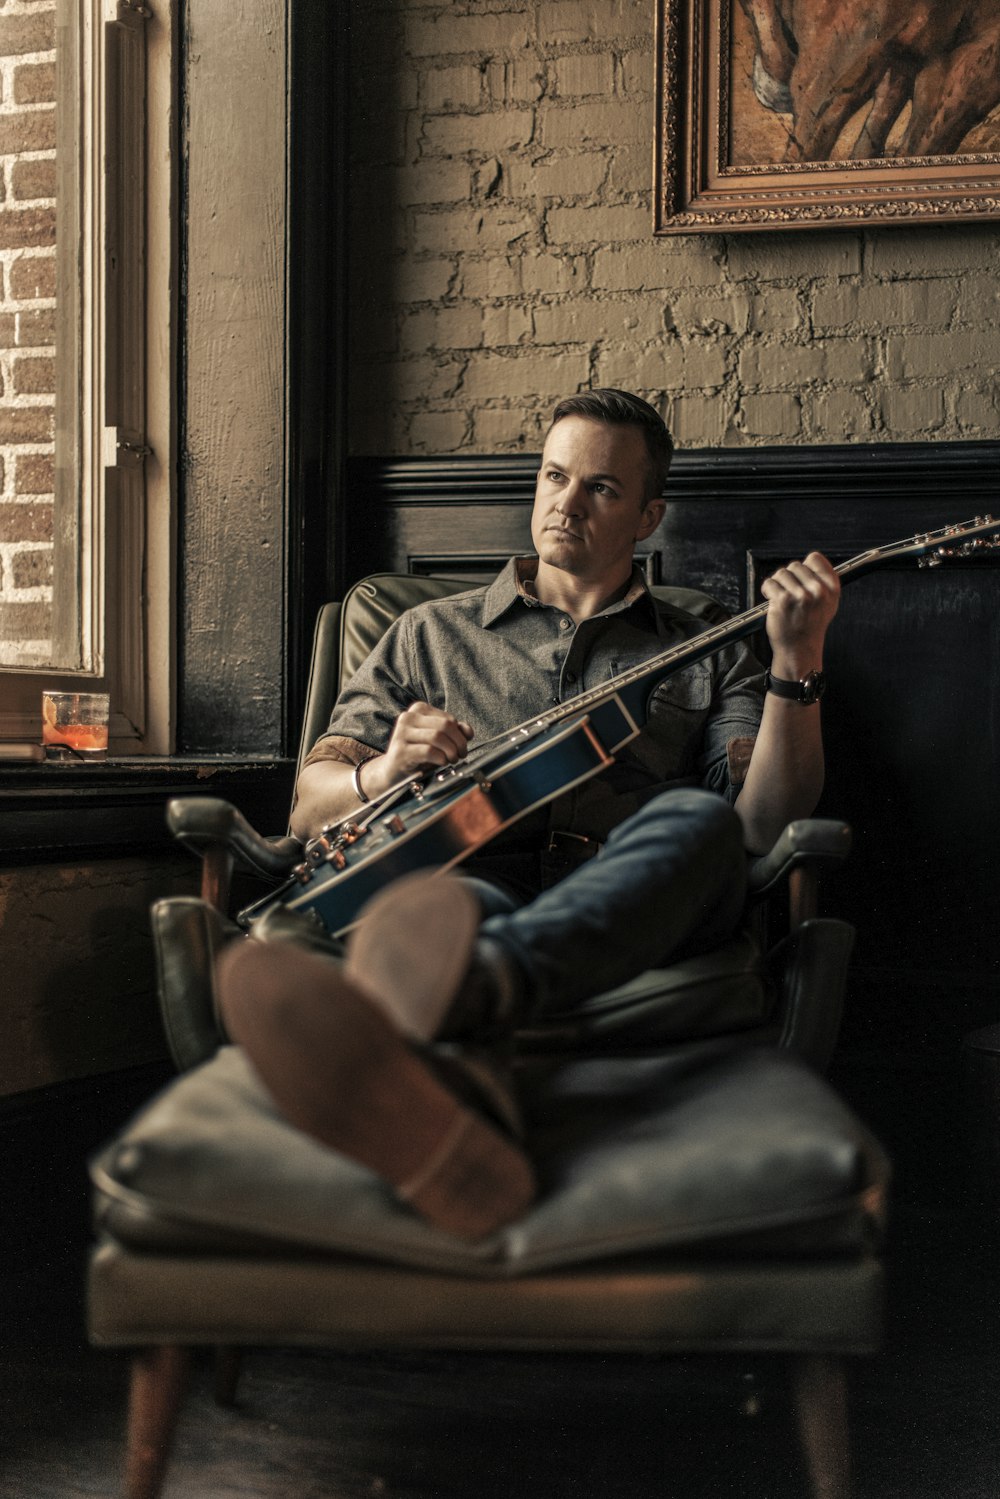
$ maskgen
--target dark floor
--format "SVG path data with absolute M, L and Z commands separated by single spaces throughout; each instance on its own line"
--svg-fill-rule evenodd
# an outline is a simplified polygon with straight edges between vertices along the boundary
M 531 1499 L 797 1499 L 807 1492 L 792 1432 L 784 1370 L 775 1361 L 463 1355 L 356 1356 L 269 1350 L 250 1355 L 235 1411 L 212 1404 L 208 1363 L 199 1363 L 179 1432 L 165 1499 Z M 976 1130 L 961 1114 L 958 1066 L 880 1066 L 855 1060 L 834 1078 L 888 1145 L 897 1169 L 890 1253 L 890 1302 L 886 1351 L 855 1370 L 851 1397 L 858 1499 L 993 1499 L 1000 1494 L 1000 1343 L 997 1310 L 997 1240 L 989 1226 L 1000 1213 L 1000 1196 L 984 1202 Z M 80 1299 L 86 1234 L 82 1191 L 48 1175 L 36 1158 L 27 1192 L 8 1196 L 7 1243 L 21 1244 L 2 1273 L 5 1350 L 0 1368 L 0 1496 L 4 1499 L 64 1499 L 117 1494 L 126 1369 L 123 1357 L 87 1349 Z M 76 1147 L 87 1145 L 83 1127 L 71 1136 Z M 86 1126 L 99 1136 L 104 1120 Z

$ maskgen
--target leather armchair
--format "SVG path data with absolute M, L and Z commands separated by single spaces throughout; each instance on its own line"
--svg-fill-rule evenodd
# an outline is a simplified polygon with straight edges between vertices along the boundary
M 817 917 L 817 881 L 822 872 L 843 863 L 850 851 L 850 829 L 829 818 L 790 823 L 769 853 L 753 861 L 749 873 L 750 901 L 746 932 L 714 953 L 641 976 L 612 995 L 600 996 L 574 1015 L 572 1049 L 621 1049 L 747 1031 L 789 1047 L 823 1069 L 829 1060 L 839 1027 L 844 980 L 853 939 L 852 929 L 841 921 Z M 201 899 L 176 898 L 156 904 L 152 918 L 158 958 L 161 1013 L 174 1060 L 182 1071 L 207 1057 L 223 1039 L 211 985 L 211 957 L 239 931 L 224 919 L 234 866 L 272 885 L 286 878 L 303 854 L 294 837 L 263 837 L 228 803 L 212 797 L 185 797 L 169 802 L 166 819 L 175 837 L 202 860 Z M 385 573 L 365 579 L 353 587 L 344 602 L 326 605 L 317 620 L 298 766 L 328 723 L 339 687 L 363 661 L 390 623 L 412 604 L 467 589 L 467 582 Z M 787 917 L 783 938 L 765 958 L 766 902 L 780 892 Z M 564 1050 L 571 1036 L 557 1021 L 522 1038 L 534 1050 Z M 711 605 L 698 591 L 671 589 L 671 597 L 696 615 Z
M 585 1007 L 585 1015 L 522 1034 L 517 1079 L 541 1191 L 525 1217 L 476 1245 L 461 1244 L 416 1218 L 374 1176 L 301 1135 L 276 1112 L 239 1049 L 226 1045 L 214 1009 L 210 961 L 221 943 L 242 937 L 223 907 L 234 860 L 268 878 L 281 878 L 300 855 L 294 840 L 261 838 L 226 804 L 207 798 L 172 803 L 168 814 L 177 836 L 205 858 L 202 899 L 161 903 L 155 911 L 165 1023 L 182 1076 L 133 1120 L 93 1163 L 99 1241 L 91 1260 L 89 1326 L 95 1343 L 138 1349 L 133 1366 L 126 1485 L 127 1499 L 154 1499 L 160 1490 L 189 1349 L 202 1343 L 227 1348 L 219 1397 L 232 1398 L 233 1348 L 261 1343 L 531 1350 L 769 1351 L 791 1357 L 796 1418 L 815 1496 L 846 1499 L 849 1481 L 844 1358 L 876 1351 L 881 1329 L 882 1277 L 879 1249 L 889 1169 L 878 1145 L 817 1074 L 834 1045 L 852 933 L 843 923 L 815 916 L 814 875 L 847 854 L 848 831 L 836 823 L 798 822 L 752 873 L 757 898 L 785 888 L 792 929 L 767 951 L 759 915 L 720 953 L 647 975 Z M 342 609 L 331 605 L 320 619 L 303 744 L 308 747 L 326 722 L 341 663 L 347 672 L 398 610 L 420 593 L 463 586 L 442 580 L 377 578 L 358 585 Z

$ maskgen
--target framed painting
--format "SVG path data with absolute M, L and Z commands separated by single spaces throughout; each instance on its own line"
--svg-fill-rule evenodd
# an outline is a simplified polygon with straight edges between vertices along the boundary
M 657 45 L 655 173 L 655 230 L 660 234 L 919 223 L 1000 218 L 1000 0 L 813 0 L 656 0 Z

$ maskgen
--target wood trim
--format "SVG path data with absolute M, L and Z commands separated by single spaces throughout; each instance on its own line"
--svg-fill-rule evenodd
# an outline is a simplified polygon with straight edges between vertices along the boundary
M 81 73 L 81 23 L 78 0 L 58 0 L 56 17 L 57 73 L 57 109 L 56 188 L 60 229 L 56 243 L 56 259 L 59 356 L 56 360 L 55 496 L 53 514 L 52 660 L 73 671 L 82 669 L 80 606 L 81 457 L 83 449 L 83 366 L 81 333 L 82 253 L 85 236 L 79 136 Z
M 995 477 L 1000 470 L 1000 441 L 970 442 L 802 446 L 680 451 L 675 455 L 666 492 L 669 498 L 711 498 L 723 485 L 726 498 L 734 498 L 734 488 L 753 499 L 789 494 L 808 481 L 810 497 L 843 495 L 848 485 L 853 500 L 909 494 L 919 499 L 942 498 L 942 486 L 961 485 L 963 495 L 979 494 L 1000 506 L 1000 488 Z M 500 456 L 464 455 L 454 457 L 406 458 L 357 457 L 348 461 L 348 491 L 355 502 L 372 498 L 394 505 L 445 504 L 493 504 L 506 500 L 531 501 L 539 459 L 537 453 Z
M 342 472 L 346 425 L 347 361 L 347 124 L 349 36 L 348 9 L 322 0 L 298 0 L 288 8 L 288 222 L 286 352 L 287 383 L 285 615 L 288 665 L 284 709 L 284 745 L 289 752 L 296 748 L 304 713 L 313 625 L 320 608 L 331 597 L 344 596 Z
M 1000 466 L 1000 442 L 979 442 L 687 451 L 676 455 L 666 490 L 666 516 L 641 559 L 652 580 L 703 587 L 732 609 L 745 608 L 753 593 L 749 555 L 779 548 L 779 560 L 817 548 L 841 558 L 922 530 L 967 520 L 1000 504 L 995 476 Z M 374 571 L 438 572 L 455 576 L 481 577 L 495 560 L 529 546 L 528 529 L 538 462 L 537 454 L 408 459 L 363 457 L 350 460 L 346 480 L 352 511 L 366 517 L 352 532 L 347 576 L 351 582 Z
M 178 694 L 179 745 L 188 753 L 294 754 L 303 708 L 312 626 L 320 604 L 342 590 L 340 466 L 345 418 L 346 132 L 348 8 L 320 0 L 258 0 L 257 6 L 229 8 L 227 26 L 219 26 L 215 0 L 188 0 L 185 10 L 185 319 L 180 581 L 182 634 Z M 219 390 L 225 388 L 225 419 L 221 429 Z
M 180 511 L 178 744 L 191 754 L 280 754 L 287 654 L 281 609 L 285 591 L 286 280 L 287 56 L 284 0 L 225 8 L 225 26 L 216 0 L 191 0 L 184 6 L 182 186 L 185 229 L 181 384 L 183 407 L 179 461 Z

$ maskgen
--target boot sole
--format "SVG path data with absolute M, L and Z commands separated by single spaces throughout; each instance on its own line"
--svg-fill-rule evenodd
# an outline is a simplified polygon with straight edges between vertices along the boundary
M 523 1215 L 535 1196 L 534 1174 L 525 1154 L 449 1092 L 412 1050 L 406 1039 L 343 970 L 312 954 L 285 944 L 260 944 L 251 939 L 228 948 L 220 958 L 217 973 L 219 999 L 229 1034 L 243 1049 L 282 1114 L 308 1135 L 378 1174 L 423 1218 L 451 1235 L 474 1242 Z

